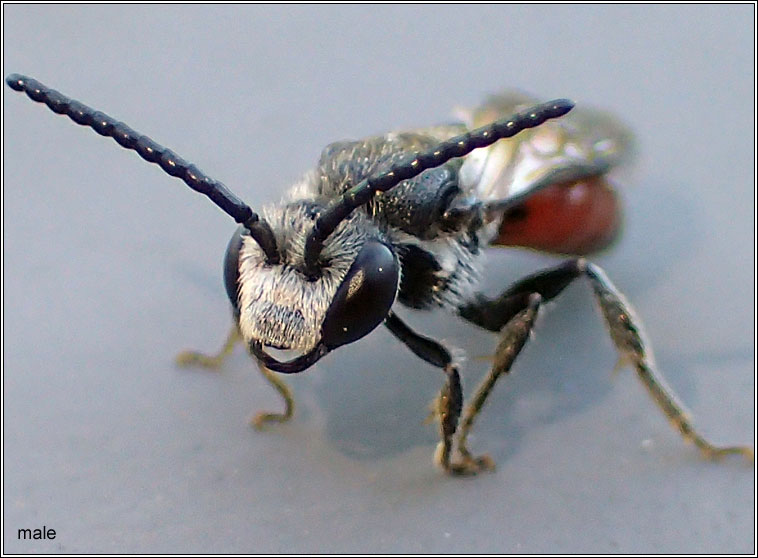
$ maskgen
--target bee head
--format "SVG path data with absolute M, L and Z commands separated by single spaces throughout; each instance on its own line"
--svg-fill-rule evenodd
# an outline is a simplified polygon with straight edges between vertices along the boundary
M 279 260 L 273 262 L 242 226 L 232 236 L 225 256 L 224 275 L 226 290 L 239 322 L 240 332 L 253 354 L 270 369 L 286 373 L 300 372 L 334 349 L 362 338 L 384 321 L 395 299 L 399 282 L 400 268 L 398 258 L 379 230 L 362 213 L 357 212 L 339 226 L 325 244 L 321 254 L 319 271 L 315 276 L 308 272 L 304 263 L 306 237 L 312 227 L 318 208 L 311 203 L 300 202 L 264 210 L 265 219 L 270 225 L 276 240 Z M 282 362 L 270 355 L 265 348 L 300 352 L 296 358 Z

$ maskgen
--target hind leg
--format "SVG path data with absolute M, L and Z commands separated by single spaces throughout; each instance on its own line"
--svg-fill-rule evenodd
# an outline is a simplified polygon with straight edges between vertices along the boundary
M 705 458 L 717 459 L 730 454 L 740 454 L 752 460 L 753 450 L 745 446 L 732 446 L 720 447 L 712 444 L 696 431 L 690 419 L 661 377 L 656 374 L 653 359 L 642 331 L 642 325 L 629 304 L 599 267 L 582 259 L 577 259 L 521 280 L 507 290 L 501 296 L 491 300 L 480 296 L 473 302 L 460 308 L 459 313 L 463 318 L 486 329 L 502 332 L 492 369 L 479 388 L 471 405 L 464 411 L 459 432 L 459 449 L 466 454 L 466 436 L 498 378 L 503 372 L 507 372 L 523 346 L 534 319 L 525 321 L 524 297 L 534 295 L 545 301 L 553 298 L 575 279 L 585 277 L 589 280 L 612 340 L 620 355 L 621 362 L 633 365 L 639 378 L 661 410 L 686 441 L 694 443 Z
M 753 449 L 746 446 L 715 446 L 695 430 L 690 418 L 663 379 L 656 373 L 653 357 L 642 329 L 642 325 L 629 304 L 610 281 L 601 268 L 590 263 L 585 263 L 585 274 L 589 279 L 612 339 L 620 354 L 621 362 L 630 364 L 634 367 L 640 380 L 674 427 L 678 430 L 686 442 L 692 442 L 706 459 L 718 459 L 731 454 L 739 454 L 745 456 L 748 460 L 753 461 Z

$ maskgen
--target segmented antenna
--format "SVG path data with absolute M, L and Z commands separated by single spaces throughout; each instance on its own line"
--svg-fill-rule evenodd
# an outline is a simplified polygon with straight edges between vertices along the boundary
M 264 252 L 269 263 L 278 263 L 279 256 L 274 235 L 268 223 L 259 219 L 258 215 L 246 204 L 235 195 L 222 183 L 207 176 L 193 164 L 187 162 L 168 149 L 156 143 L 148 137 L 135 131 L 125 124 L 101 112 L 69 98 L 31 78 L 16 74 L 11 74 L 6 79 L 7 85 L 16 91 L 25 92 L 31 100 L 43 103 L 55 113 L 66 115 L 77 124 L 89 127 L 102 136 L 112 137 L 122 147 L 135 151 L 146 161 L 159 165 L 167 174 L 181 179 L 192 189 L 206 196 L 231 217 L 250 231 L 251 236 L 258 242 Z
M 385 192 L 405 180 L 413 178 L 428 169 L 437 167 L 454 158 L 464 156 L 475 149 L 488 146 L 501 139 L 511 137 L 524 130 L 538 126 L 550 119 L 562 116 L 573 108 L 574 103 L 564 98 L 544 103 L 477 129 L 449 139 L 422 153 L 412 153 L 404 160 L 387 170 L 370 176 L 343 194 L 326 208 L 318 217 L 306 242 L 305 262 L 308 273 L 316 275 L 318 271 L 318 257 L 323 247 L 323 243 L 336 227 L 356 209 L 370 201 L 377 192 Z

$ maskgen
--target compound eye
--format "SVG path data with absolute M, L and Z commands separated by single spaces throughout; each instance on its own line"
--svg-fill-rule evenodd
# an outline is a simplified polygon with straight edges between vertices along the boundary
M 238 287 L 239 273 L 239 255 L 243 242 L 242 234 L 245 229 L 242 227 L 238 227 L 229 242 L 224 260 L 224 283 L 227 295 L 233 307 L 235 314 L 239 315 Z
M 386 317 L 395 299 L 399 277 L 399 266 L 391 250 L 379 241 L 369 241 L 363 246 L 337 291 L 335 297 L 328 310 L 322 326 L 322 342 L 330 349 L 352 342 L 366 335 L 378 326 Z

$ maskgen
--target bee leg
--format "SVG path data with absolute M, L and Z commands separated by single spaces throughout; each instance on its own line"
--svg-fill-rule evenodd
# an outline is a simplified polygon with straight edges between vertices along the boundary
M 294 412 L 294 400 L 291 389 L 276 373 L 270 370 L 261 363 L 257 362 L 260 371 L 267 380 L 283 398 L 285 405 L 284 413 L 260 412 L 256 413 L 250 421 L 251 425 L 258 430 L 262 430 L 267 423 L 282 423 L 290 420 Z
M 593 264 L 579 260 L 590 282 L 603 315 L 611 338 L 620 354 L 622 362 L 633 365 L 640 380 L 674 427 L 678 430 L 685 441 L 693 443 L 705 458 L 715 460 L 731 454 L 740 454 L 752 462 L 753 458 L 753 449 L 746 446 L 737 446 L 719 447 L 712 444 L 695 430 L 688 415 L 661 377 L 656 374 L 653 356 L 649 349 L 640 321 L 627 301 L 610 281 L 601 268 Z
M 706 458 L 717 459 L 729 454 L 740 454 L 752 461 L 753 453 L 751 448 L 744 446 L 716 447 L 696 432 L 689 418 L 661 377 L 656 374 L 652 356 L 645 340 L 641 324 L 630 305 L 599 267 L 582 259 L 576 259 L 551 269 L 530 276 L 516 283 L 498 298 L 489 300 L 480 295 L 474 302 L 459 308 L 459 314 L 465 319 L 488 330 L 497 331 L 507 323 L 518 309 L 519 298 L 530 293 L 540 294 L 543 302 L 552 299 L 577 277 L 584 276 L 589 280 L 612 340 L 620 354 L 622 363 L 633 364 L 639 378 L 657 404 L 686 441 L 692 442 Z M 473 405 L 464 412 L 460 434 L 465 452 L 465 437 L 475 417 L 492 387 L 487 379 L 478 392 Z M 481 402 L 476 398 L 482 394 Z
M 212 370 L 217 370 L 222 365 L 224 361 L 232 352 L 237 342 L 241 340 L 241 336 L 236 322 L 232 327 L 223 346 L 217 354 L 213 355 L 207 355 L 199 352 L 191 351 L 183 351 L 177 355 L 175 361 L 178 366 L 183 367 L 197 366 Z
M 490 299 L 482 295 L 477 295 L 473 301 L 459 307 L 458 312 L 461 317 L 478 326 L 498 334 L 503 328 L 517 313 L 526 308 L 530 296 L 535 293 L 539 294 L 544 302 L 551 300 L 559 294 L 572 282 L 584 273 L 579 264 L 579 260 L 571 260 L 555 267 L 526 277 L 515 283 L 495 299 Z
M 479 460 L 470 457 L 453 461 L 453 443 L 463 403 L 463 396 L 458 368 L 453 362 L 449 351 L 439 343 L 412 330 L 391 311 L 384 322 L 389 330 L 415 354 L 426 362 L 443 370 L 446 376 L 446 381 L 437 400 L 435 414 L 439 418 L 441 440 L 436 449 L 434 458 L 436 463 L 448 473 L 454 475 L 472 475 L 491 467 L 489 458 Z
M 284 399 L 285 409 L 283 413 L 260 412 L 255 414 L 249 422 L 258 430 L 262 429 L 266 423 L 277 422 L 286 422 L 292 417 L 294 410 L 294 399 L 291 391 L 287 384 L 276 374 L 256 360 L 259 368 L 264 377 Z M 232 352 L 235 346 L 242 338 L 238 326 L 234 323 L 221 350 L 216 355 L 206 355 L 202 353 L 193 351 L 182 351 L 176 358 L 176 363 L 182 367 L 197 366 L 212 370 L 217 370 Z
M 531 292 L 525 302 L 523 295 L 515 295 L 508 300 L 512 303 L 511 309 L 516 311 L 501 330 L 499 342 L 494 355 L 493 364 L 490 371 L 478 387 L 471 402 L 465 409 L 457 435 L 458 449 L 464 459 L 468 460 L 473 459 L 467 447 L 467 437 L 475 419 L 481 410 L 489 394 L 500 376 L 509 373 L 515 360 L 523 348 L 533 328 L 542 300 L 541 294 Z M 487 455 L 480 458 L 486 460 L 482 465 L 488 468 L 494 468 L 494 463 Z
M 480 412 L 497 379 L 504 373 L 508 373 L 521 350 L 525 344 L 532 329 L 541 303 L 550 300 L 555 297 L 583 272 L 574 260 L 551 269 L 531 275 L 517 282 L 495 299 L 490 299 L 480 294 L 471 302 L 459 307 L 458 312 L 462 318 L 480 327 L 499 334 L 500 338 L 495 354 L 492 368 L 477 389 L 470 405 L 465 409 L 458 434 L 458 447 L 462 455 L 468 456 L 467 438 L 474 421 Z

